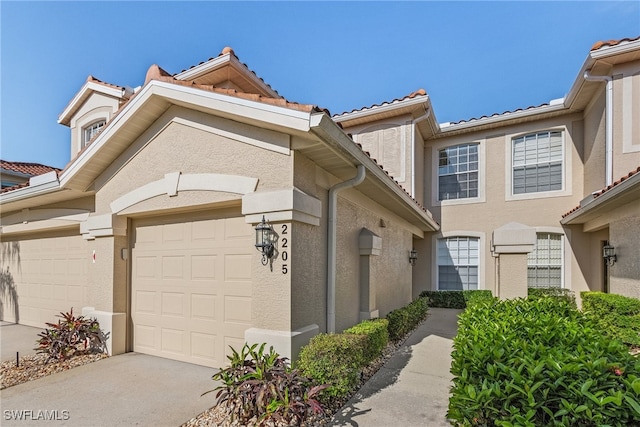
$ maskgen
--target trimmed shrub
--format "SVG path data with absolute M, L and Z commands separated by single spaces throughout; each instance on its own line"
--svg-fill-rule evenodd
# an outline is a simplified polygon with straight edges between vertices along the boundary
M 640 300 L 615 294 L 608 294 L 600 292 L 581 292 L 582 308 L 586 316 L 598 324 L 601 330 L 612 338 L 618 339 L 627 345 L 636 347 L 640 346 Z
M 393 341 L 398 341 L 417 326 L 427 315 L 428 309 L 428 304 L 425 298 L 420 297 L 404 307 L 392 311 L 387 314 L 386 318 L 388 322 L 389 339 Z
M 342 333 L 349 334 L 363 335 L 367 337 L 368 341 L 366 348 L 364 350 L 364 355 L 365 363 L 369 363 L 378 357 L 386 346 L 389 340 L 388 325 L 389 323 L 387 319 L 376 319 L 372 320 L 367 320 L 347 329 Z
M 451 371 L 454 376 L 449 405 L 448 417 L 458 425 L 471 426 L 585 426 L 604 425 L 617 426 L 640 425 L 640 362 L 630 355 L 624 345 L 603 335 L 593 323 L 564 299 L 536 298 L 487 302 L 470 305 L 460 316 L 458 334 L 454 339 Z
M 348 396 L 357 384 L 362 367 L 366 364 L 366 353 L 369 340 L 368 335 L 344 334 L 319 334 L 312 338 L 308 344 L 302 348 L 296 365 L 304 375 L 313 379 L 315 384 L 326 384 L 330 386 L 322 393 L 321 400 L 326 402 Z
M 547 297 L 564 299 L 575 307 L 576 307 L 575 296 L 574 292 L 569 289 L 563 288 L 528 288 L 528 298 L 531 299 L 543 298 Z
M 422 297 L 427 298 L 429 307 L 464 309 L 469 304 L 479 301 L 489 300 L 493 298 L 492 294 L 490 290 L 455 290 L 453 291 L 424 291 L 419 295 Z

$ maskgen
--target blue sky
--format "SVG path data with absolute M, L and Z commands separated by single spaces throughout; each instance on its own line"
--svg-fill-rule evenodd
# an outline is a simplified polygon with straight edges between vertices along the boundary
M 216 55 L 226 46 L 233 47 L 237 56 L 283 96 L 292 101 L 319 105 L 334 114 L 401 97 L 423 87 L 431 97 L 436 117 L 439 122 L 456 121 L 543 103 L 566 95 L 594 41 L 640 36 L 640 1 L 542 2 L 188 2 L 6 2 L 0 0 L 0 128 L 1 156 L 4 160 L 37 162 L 62 167 L 70 160 L 70 129 L 58 124 L 56 119 L 90 74 L 106 82 L 134 87 L 142 84 L 148 67 L 155 63 L 173 74 Z

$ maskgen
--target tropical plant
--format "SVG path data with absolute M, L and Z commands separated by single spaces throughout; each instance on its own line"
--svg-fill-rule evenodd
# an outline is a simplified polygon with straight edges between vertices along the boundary
M 288 423 L 295 422 L 298 426 L 313 413 L 322 412 L 322 407 L 316 397 L 328 386 L 324 385 L 313 386 L 310 379 L 300 374 L 299 370 L 290 367 L 285 357 L 280 357 L 271 346 L 269 352 L 264 351 L 267 344 L 263 343 L 258 348 L 258 344 L 249 345 L 245 344 L 239 352 L 231 347 L 232 354 L 228 356 L 230 364 L 212 376 L 212 380 L 223 382 L 220 386 L 206 392 L 202 395 L 216 391 L 216 405 L 225 405 L 231 414 L 232 420 L 236 419 L 244 425 L 255 417 L 261 426 L 269 420 Z
M 57 317 L 61 318 L 57 324 L 51 323 L 45 323 L 50 327 L 39 333 L 37 352 L 48 354 L 47 363 L 53 360 L 58 361 L 67 359 L 76 355 L 97 352 L 106 352 L 106 341 L 109 337 L 100 328 L 99 323 L 95 318 L 87 319 L 83 316 L 74 317 L 72 307 L 69 313 L 61 313 Z

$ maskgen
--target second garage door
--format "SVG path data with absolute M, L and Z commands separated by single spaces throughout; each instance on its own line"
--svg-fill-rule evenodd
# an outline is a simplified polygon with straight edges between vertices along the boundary
M 229 345 L 239 349 L 243 344 L 245 330 L 251 326 L 251 316 L 253 228 L 244 222 L 244 217 L 218 218 L 187 218 L 183 217 L 136 221 L 132 259 L 132 310 L 134 351 L 214 367 L 225 366 Z

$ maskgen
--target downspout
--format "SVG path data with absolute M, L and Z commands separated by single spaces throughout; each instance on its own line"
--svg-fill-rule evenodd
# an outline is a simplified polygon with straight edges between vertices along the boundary
M 612 185 L 613 179 L 613 83 L 613 79 L 609 76 L 591 76 L 587 70 L 584 74 L 584 79 L 588 81 L 602 81 L 606 82 L 605 127 L 605 148 L 606 178 L 606 186 Z
M 327 333 L 335 333 L 335 318 L 336 314 L 335 310 L 336 294 L 336 267 L 337 259 L 336 255 L 337 249 L 336 245 L 337 223 L 337 197 L 339 192 L 344 189 L 355 187 L 363 182 L 366 174 L 365 166 L 361 164 L 357 166 L 357 173 L 355 177 L 351 179 L 337 184 L 329 189 L 328 202 L 328 222 L 327 277 Z
M 411 165 L 412 169 L 411 188 L 411 195 L 415 200 L 416 196 L 415 192 L 416 170 L 415 147 L 415 128 L 416 124 L 426 119 L 430 116 L 431 110 L 427 110 L 425 107 L 425 113 L 415 119 L 411 123 Z

